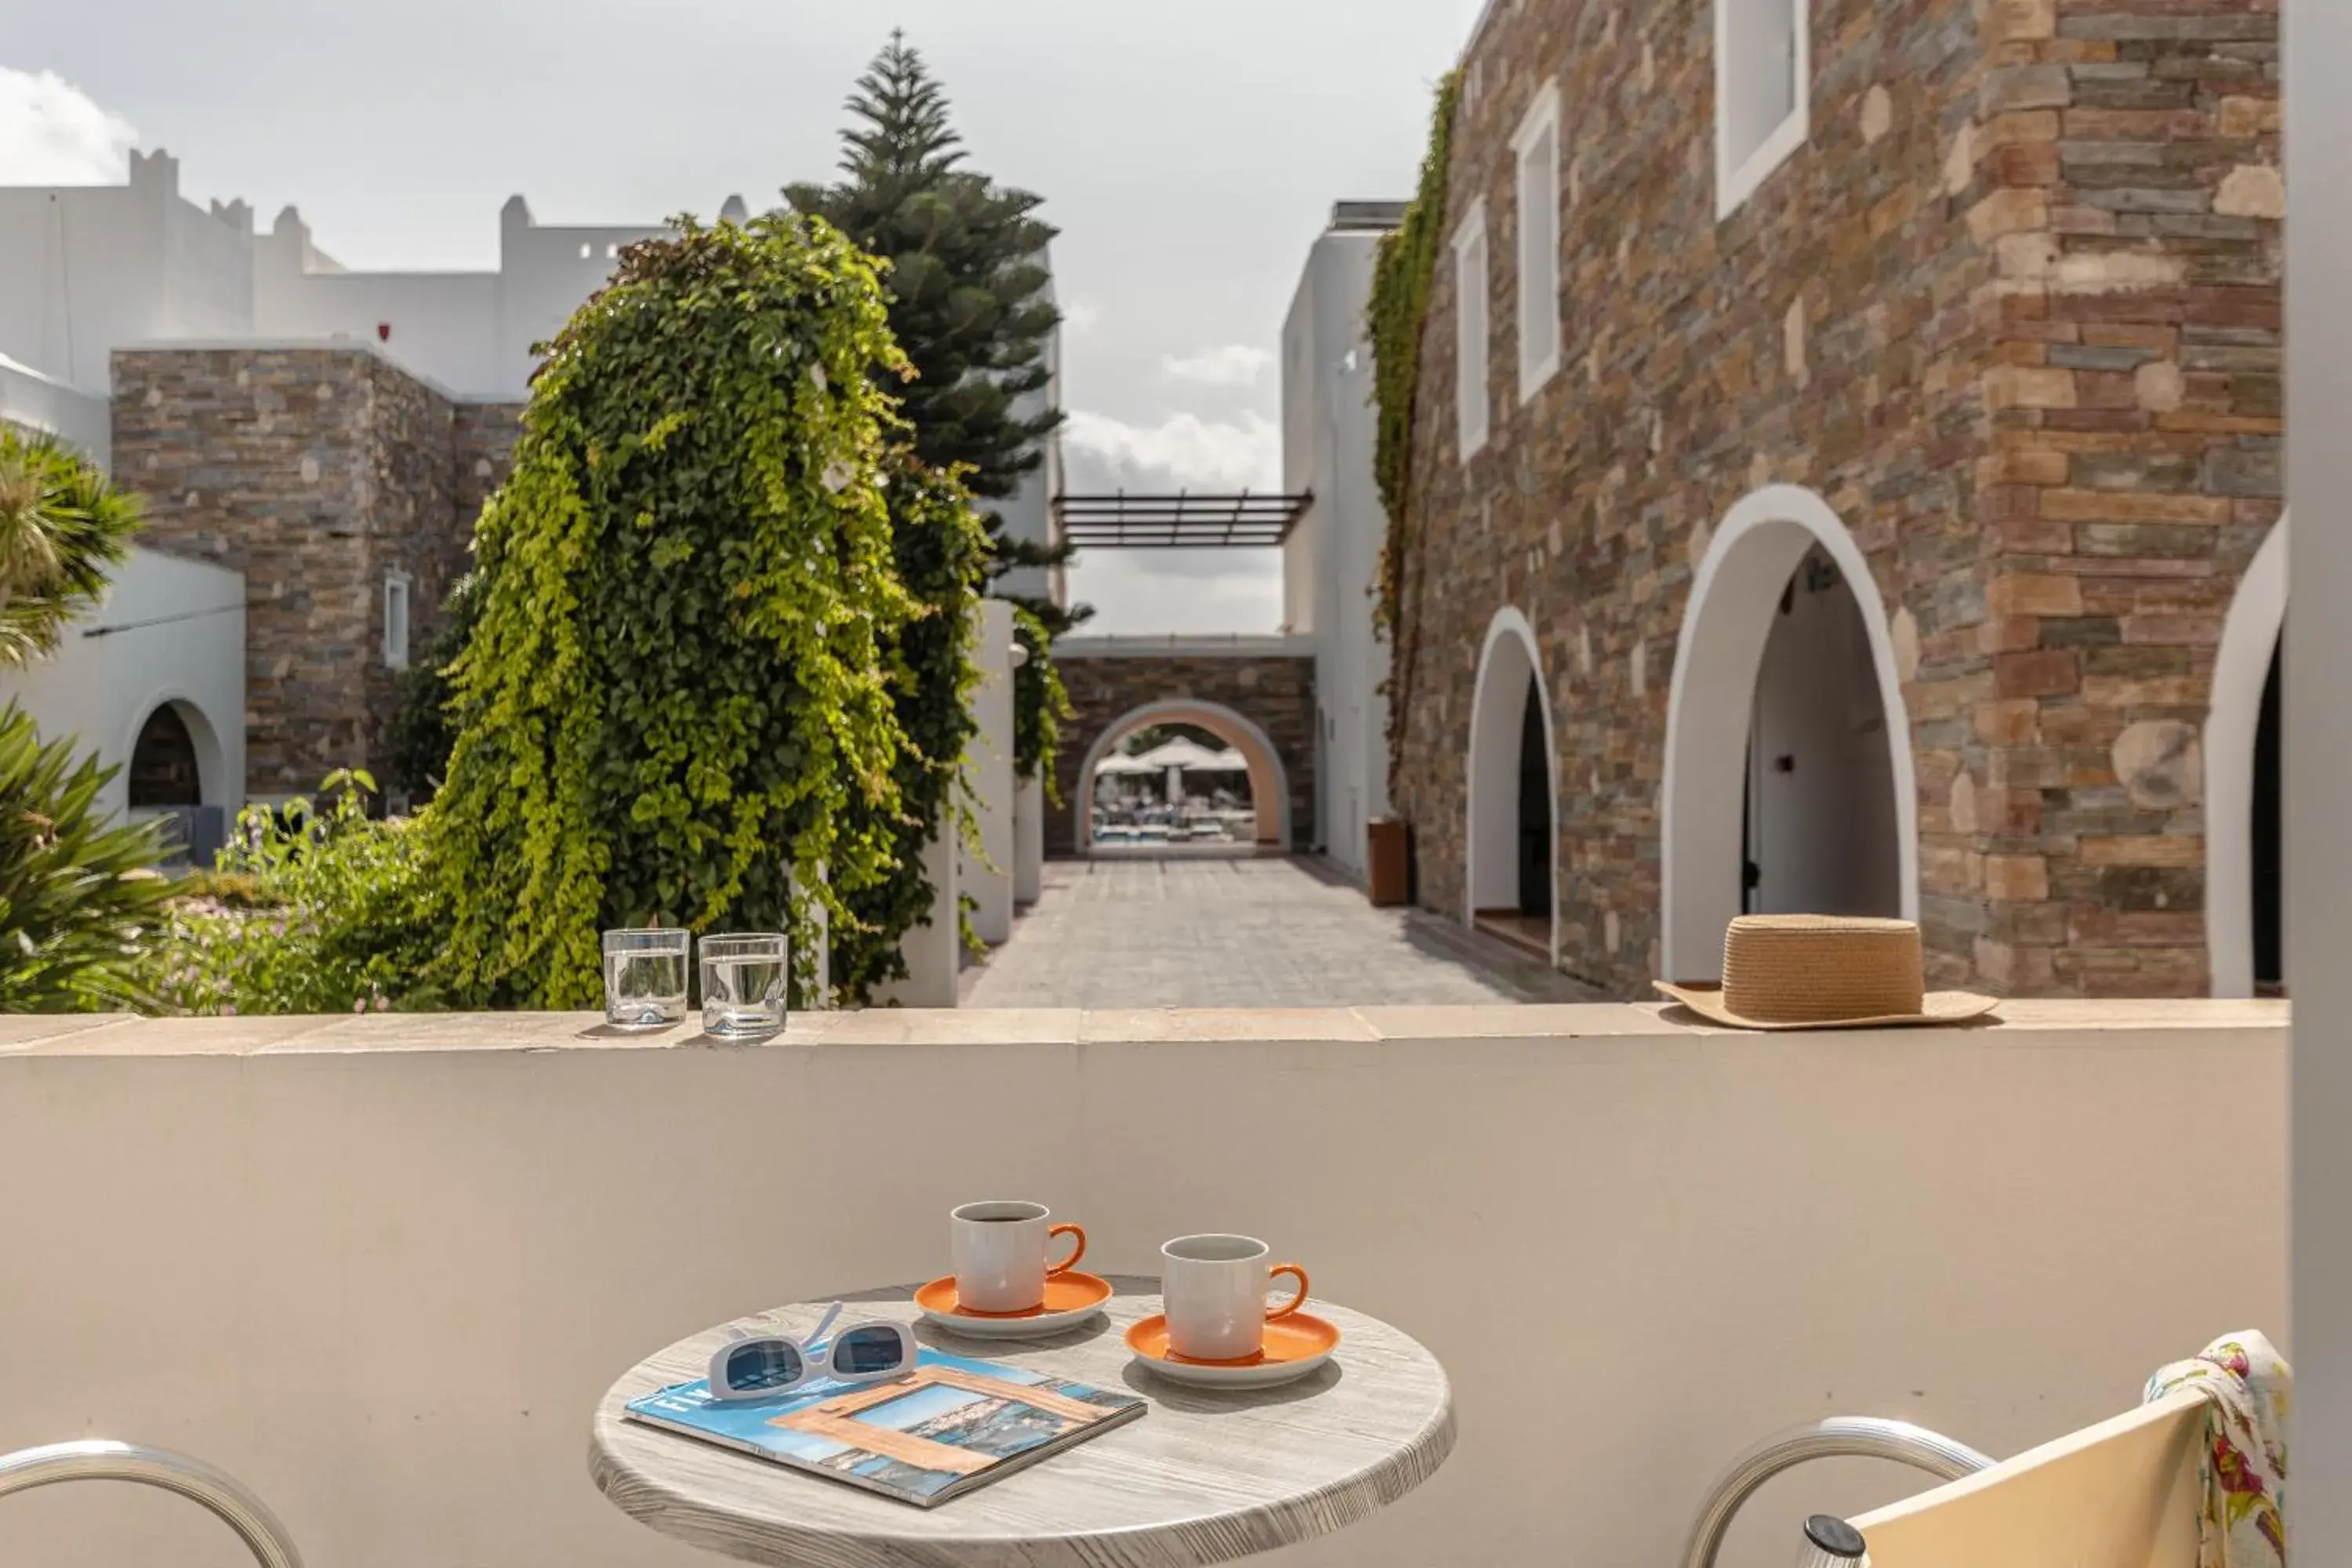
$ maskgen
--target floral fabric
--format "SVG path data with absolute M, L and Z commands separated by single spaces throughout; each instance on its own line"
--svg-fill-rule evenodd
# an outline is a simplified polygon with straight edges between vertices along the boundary
M 2163 1367 L 2147 1382 L 2144 1404 L 2191 1387 L 2204 1394 L 2209 1404 L 2207 1441 L 2202 1458 L 2203 1495 L 2200 1522 L 2200 1568 L 2284 1568 L 2288 1557 L 2283 1487 L 2287 1474 L 2285 1435 L 2291 1399 L 2292 1371 L 2262 1333 L 2249 1331 L 2217 1340 L 2197 1357 Z

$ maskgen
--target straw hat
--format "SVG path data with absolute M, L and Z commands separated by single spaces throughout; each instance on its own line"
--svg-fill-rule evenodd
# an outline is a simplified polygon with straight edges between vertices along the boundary
M 1710 1021 L 1744 1028 L 1777 1030 L 1955 1023 L 1982 1016 L 1998 1005 L 1996 999 L 1963 992 L 1924 993 L 1922 947 L 1918 926 L 1909 921 L 1801 915 L 1742 915 L 1730 922 L 1726 937 L 1721 984 L 1655 983 L 1659 991 Z

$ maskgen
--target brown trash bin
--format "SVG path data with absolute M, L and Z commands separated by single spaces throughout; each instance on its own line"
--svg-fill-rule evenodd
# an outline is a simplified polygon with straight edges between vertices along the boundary
M 1401 906 L 1411 902 L 1411 831 L 1407 823 L 1392 818 L 1381 818 L 1367 825 L 1369 901 L 1376 907 Z

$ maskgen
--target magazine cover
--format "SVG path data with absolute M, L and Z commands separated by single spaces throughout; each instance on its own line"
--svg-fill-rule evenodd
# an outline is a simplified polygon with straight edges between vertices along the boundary
M 921 1350 L 915 1371 L 893 1382 L 856 1385 L 820 1381 L 773 1401 L 712 1401 L 702 1380 L 669 1387 L 627 1405 L 630 1418 L 929 1507 L 1142 1415 L 1146 1402 L 1033 1371 Z

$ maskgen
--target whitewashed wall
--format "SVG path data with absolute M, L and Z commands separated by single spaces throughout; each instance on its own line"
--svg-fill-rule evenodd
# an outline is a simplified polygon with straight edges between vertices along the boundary
M 1763 1037 L 1685 1030 L 1623 1005 L 1227 1013 L 872 1012 L 807 1018 L 772 1047 L 667 1047 L 600 1038 L 593 1017 L 0 1021 L 0 1449 L 86 1435 L 131 1437 L 200 1453 L 258 1489 L 320 1565 L 682 1568 L 703 1563 L 609 1509 L 585 1474 L 589 1411 L 615 1375 L 677 1336 L 789 1299 L 926 1277 L 943 1268 L 947 1208 L 977 1196 L 1040 1198 L 1088 1227 L 1090 1267 L 1146 1273 L 1165 1237 L 1223 1227 L 1263 1236 L 1309 1268 L 1318 1293 L 1391 1320 L 1434 1349 L 1454 1384 L 1462 1441 L 1438 1479 L 1371 1526 L 1265 1561 L 1296 1568 L 1590 1563 L 1665 1568 L 1718 1468 L 1765 1432 L 1833 1412 L 1914 1418 L 2001 1458 L 2132 1405 L 2146 1373 L 2228 1330 L 2262 1326 L 2286 1346 L 2284 1004 L 2011 1003 L 2000 1028 Z M 167 1498 L 64 1489 L 10 1500 L 0 1568 L 243 1567 L 226 1534 Z M 1783 1479 L 1749 1505 L 1724 1568 L 1783 1568 L 1804 1512 L 1859 1512 L 1925 1484 L 1888 1468 L 1822 1466 Z
M 110 404 L 106 398 L 84 393 L 5 356 L 0 356 L 0 422 L 56 437 L 90 458 L 101 468 L 110 464 L 111 426 Z
M 166 703 L 175 706 L 195 745 L 203 802 L 234 813 L 245 803 L 245 579 L 236 572 L 134 546 L 128 561 L 116 572 L 103 603 L 68 629 L 57 652 L 24 671 L 0 671 L 0 702 L 14 699 L 30 713 L 45 737 L 73 735 L 105 765 L 125 768 L 146 718 Z M 129 809 L 128 778 L 120 772 L 100 796 L 102 807 L 118 815 Z
M 1285 547 L 1285 616 L 1289 630 L 1316 637 L 1319 755 L 1318 824 L 1330 858 L 1357 877 L 1366 872 L 1365 825 L 1388 810 L 1385 682 L 1389 647 L 1373 635 L 1374 587 L 1385 525 L 1373 468 L 1378 417 L 1370 401 L 1374 366 L 1363 326 L 1378 233 L 1333 229 L 1313 246 L 1283 331 L 1284 489 L 1292 493 L 1312 490 L 1315 500 Z

